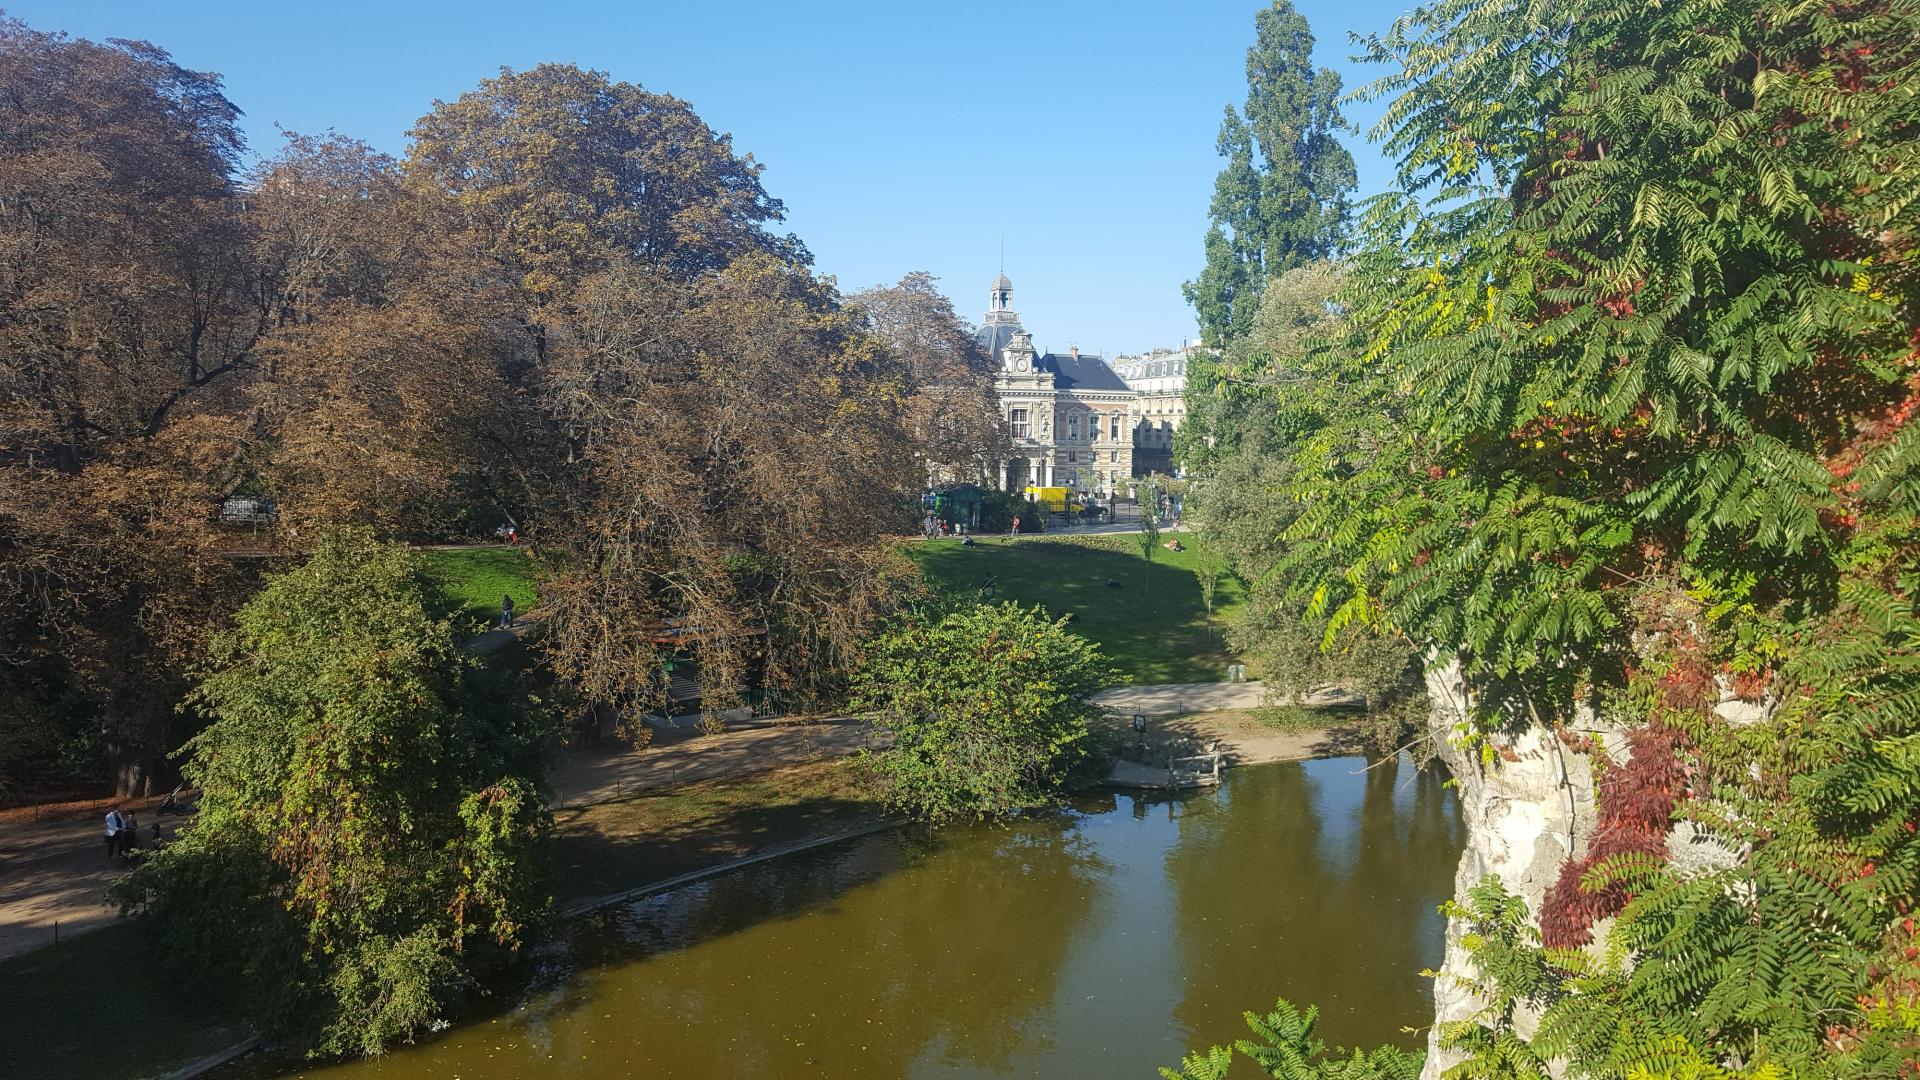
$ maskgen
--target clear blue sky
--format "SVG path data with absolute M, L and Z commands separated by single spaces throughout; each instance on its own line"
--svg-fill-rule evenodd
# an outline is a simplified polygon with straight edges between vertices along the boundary
M 363 2 L 16 0 L 6 10 L 38 29 L 151 40 L 188 67 L 222 73 L 257 154 L 277 149 L 276 126 L 308 133 L 332 128 L 399 155 L 409 126 L 437 99 L 452 99 L 500 69 L 566 60 L 687 99 L 707 122 L 766 165 L 765 186 L 788 206 L 788 224 L 814 251 L 818 268 L 851 290 L 928 269 L 969 320 L 983 312 L 1003 233 L 1016 307 L 1042 347 L 1128 352 L 1175 343 L 1197 332 L 1179 286 L 1198 271 L 1212 181 L 1221 160 L 1212 151 L 1222 107 L 1245 98 L 1244 53 L 1252 38 L 1256 0 L 1125 2 L 879 0 L 859 3 L 629 2 Z M 1382 31 L 1407 5 L 1399 0 L 1295 0 L 1316 31 L 1318 61 L 1341 72 L 1350 90 L 1373 75 L 1349 61 L 1348 31 Z M 1364 195 L 1387 187 L 1391 170 L 1373 147 L 1351 137 Z M 1379 110 L 1364 106 L 1347 110 L 1364 132 Z

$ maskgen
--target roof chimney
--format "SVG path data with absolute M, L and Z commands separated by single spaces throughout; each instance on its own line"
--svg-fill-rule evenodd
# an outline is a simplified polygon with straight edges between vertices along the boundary
M 1079 350 L 1076 344 L 1075 345 L 1070 346 L 1070 354 L 1072 358 L 1077 359 L 1079 355 Z

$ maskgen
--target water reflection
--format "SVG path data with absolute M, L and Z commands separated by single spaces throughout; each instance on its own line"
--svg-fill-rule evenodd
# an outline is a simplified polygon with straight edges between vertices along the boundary
M 1330 1040 L 1378 1042 L 1431 1015 L 1430 987 L 1416 973 L 1440 960 L 1442 925 L 1432 909 L 1448 892 L 1461 838 L 1457 810 L 1439 780 L 1392 761 L 1363 773 L 1359 759 L 1238 769 L 1219 791 L 1174 800 L 1103 794 L 1062 813 L 1000 826 L 880 834 L 644 900 L 581 927 L 571 952 L 511 1013 L 456 1030 L 424 1046 L 316 1074 L 341 1077 L 548 1076 L 926 1077 L 943 1076 L 1149 1077 L 1194 1044 L 1240 1036 L 1238 1015 L 1281 994 L 1323 1005 Z

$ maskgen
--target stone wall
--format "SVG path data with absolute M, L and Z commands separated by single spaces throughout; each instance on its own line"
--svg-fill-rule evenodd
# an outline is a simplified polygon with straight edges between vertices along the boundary
M 1467 703 L 1457 665 L 1430 665 L 1427 676 L 1434 736 L 1454 777 L 1468 833 L 1456 877 L 1455 900 L 1465 903 L 1468 890 L 1491 874 L 1536 912 L 1567 858 L 1582 855 L 1595 821 L 1594 784 L 1588 759 L 1565 748 L 1552 733 L 1535 728 L 1501 747 L 1491 764 L 1455 746 L 1452 738 L 1465 718 Z M 1473 970 L 1461 940 L 1465 927 L 1457 920 L 1449 920 L 1445 958 L 1435 985 L 1436 1027 L 1430 1032 L 1423 1080 L 1434 1080 L 1461 1057 L 1438 1047 L 1439 1024 L 1471 1018 L 1483 1004 L 1462 982 Z M 1521 1035 L 1529 1034 L 1534 1017 L 1517 1017 Z

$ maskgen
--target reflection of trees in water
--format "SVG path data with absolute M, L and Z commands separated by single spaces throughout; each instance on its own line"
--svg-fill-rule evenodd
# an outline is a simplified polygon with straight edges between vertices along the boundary
M 1000 1066 L 1051 1008 L 1058 974 L 1072 939 L 1086 931 L 1105 869 L 1090 843 L 1058 817 L 1011 824 L 949 829 L 932 842 L 939 855 L 927 858 L 929 842 L 888 836 L 834 859 L 727 880 L 682 912 L 662 912 L 663 940 L 689 943 L 640 963 L 601 972 L 594 999 L 573 1015 L 589 1026 L 604 1023 L 599 1014 L 612 1011 L 626 1019 L 626 1039 L 638 1043 L 636 1057 L 670 1075 L 709 1075 L 722 1062 L 727 1075 L 779 1076 L 806 1062 L 839 1074 L 900 1075 L 925 1051 L 955 1063 Z
M 1198 1043 L 1236 1037 L 1240 1012 L 1269 1007 L 1276 996 L 1322 1006 L 1321 1034 L 1333 1043 L 1406 1041 L 1398 1028 L 1431 1013 L 1430 985 L 1417 972 L 1439 961 L 1435 905 L 1448 894 L 1460 846 L 1459 823 L 1438 775 L 1430 771 L 1410 779 L 1414 791 L 1396 806 L 1396 788 L 1412 768 L 1390 759 L 1356 777 L 1328 771 L 1311 778 L 1300 765 L 1266 766 L 1236 771 L 1220 805 L 1184 815 L 1180 845 L 1167 855 L 1166 870 L 1178 899 L 1177 952 L 1186 979 L 1176 1016 Z M 1325 833 L 1354 849 L 1328 854 L 1320 845 Z M 1344 808 L 1356 817 L 1352 823 L 1323 818 Z

